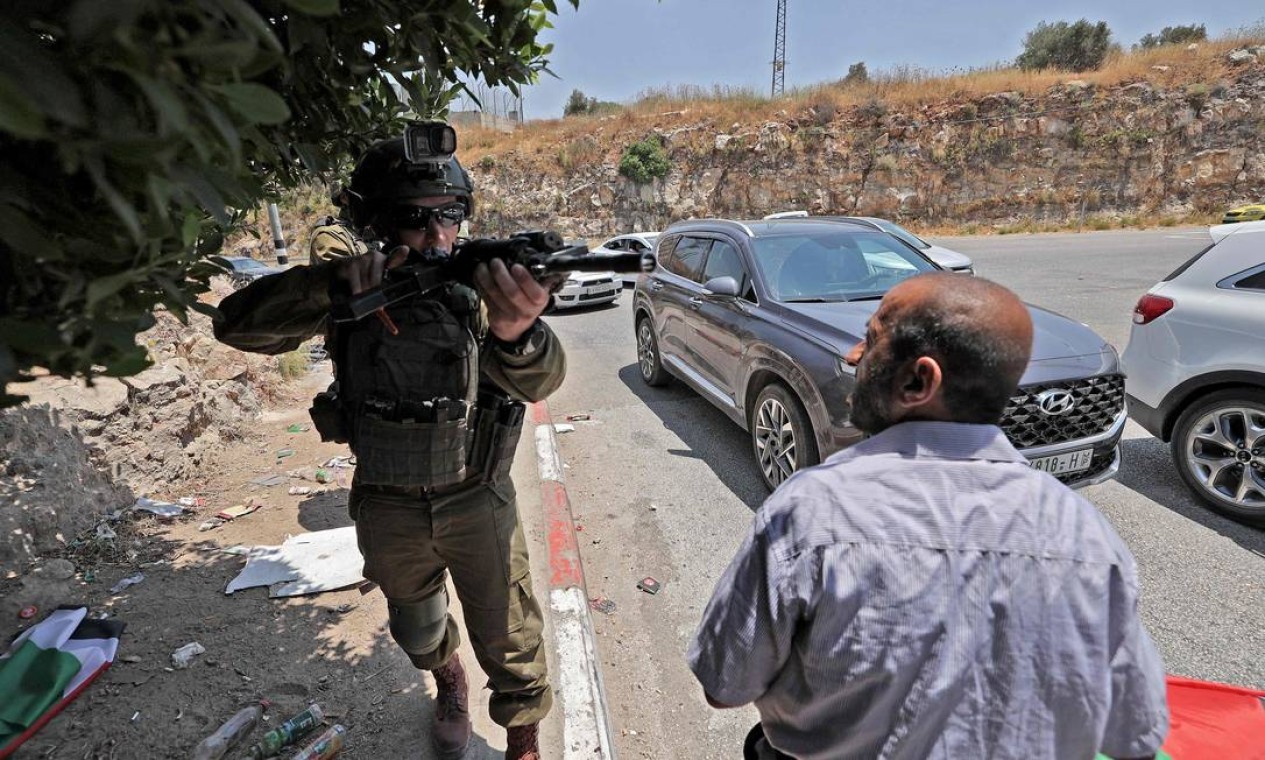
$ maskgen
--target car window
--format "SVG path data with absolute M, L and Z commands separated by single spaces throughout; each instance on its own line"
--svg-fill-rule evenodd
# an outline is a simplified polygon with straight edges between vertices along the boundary
M 253 259 L 246 258 L 238 260 L 237 264 L 237 268 L 241 270 L 258 269 L 266 268 L 265 265 Z
M 1241 289 L 1247 289 L 1265 291 L 1265 266 L 1257 271 L 1235 282 L 1235 287 Z
M 749 289 L 749 279 L 739 251 L 731 244 L 725 241 L 717 240 L 713 242 L 704 267 L 702 279 L 704 283 L 714 278 L 728 276 L 734 278 L 739 287 L 739 291 L 745 298 Z
M 675 247 L 680 238 L 676 236 L 669 236 L 660 241 L 656 246 L 654 254 L 657 265 L 666 270 L 667 270 L 673 257 Z
M 627 239 L 627 244 L 629 249 L 634 252 L 641 252 L 649 248 L 645 244 L 638 240 L 634 239 Z
M 702 265 L 708 249 L 711 244 L 711 240 L 701 238 L 683 237 L 676 246 L 672 257 L 669 263 L 665 264 L 665 268 L 677 275 L 699 282 Z
M 937 271 L 935 266 L 910 248 L 883 232 L 827 229 L 820 231 L 760 237 L 751 241 L 755 264 L 775 299 L 785 301 L 835 301 L 879 297 L 897 283 L 920 272 Z
M 606 241 L 601 247 L 610 250 L 614 250 L 616 251 L 623 250 L 624 242 L 622 239 L 617 238 Z

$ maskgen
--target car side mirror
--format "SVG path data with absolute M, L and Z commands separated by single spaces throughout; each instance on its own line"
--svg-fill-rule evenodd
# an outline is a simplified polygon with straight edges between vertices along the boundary
M 735 278 L 728 276 L 722 276 L 708 280 L 704 285 L 705 296 L 713 297 L 736 298 L 740 294 L 739 286 Z

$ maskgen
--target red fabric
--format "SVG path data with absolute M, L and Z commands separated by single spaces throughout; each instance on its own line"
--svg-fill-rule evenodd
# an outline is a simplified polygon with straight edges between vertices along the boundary
M 1172 676 L 1167 676 L 1167 695 L 1170 714 L 1170 733 L 1162 748 L 1175 760 L 1265 760 L 1265 692 L 1239 687 Z

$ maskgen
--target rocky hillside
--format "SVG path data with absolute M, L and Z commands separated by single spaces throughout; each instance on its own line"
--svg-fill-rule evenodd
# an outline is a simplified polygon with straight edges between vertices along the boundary
M 1085 75 L 1018 73 L 877 87 L 861 93 L 830 87 L 792 99 L 760 102 L 736 114 L 734 104 L 688 101 L 669 111 L 645 102 L 614 115 L 533 123 L 511 136 L 475 130 L 463 136 L 462 158 L 474 175 L 481 194 L 477 233 L 498 234 L 525 227 L 548 226 L 569 235 L 594 238 L 625 231 L 659 229 L 680 218 L 714 216 L 750 218 L 781 210 L 806 209 L 813 213 L 872 215 L 915 221 L 922 227 L 966 226 L 968 230 L 1136 217 L 1158 223 L 1211 217 L 1232 203 L 1265 198 L 1265 46 L 1214 45 L 1132 57 L 1112 71 Z M 617 168 L 624 148 L 651 135 L 659 136 L 671 166 L 666 176 L 643 185 L 620 176 Z M 992 83 L 1015 86 L 985 92 Z

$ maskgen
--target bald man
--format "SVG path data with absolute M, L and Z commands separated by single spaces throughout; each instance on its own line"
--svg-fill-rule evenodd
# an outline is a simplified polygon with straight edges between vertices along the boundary
M 1113 758 L 1153 757 L 1168 729 L 1162 660 L 1138 619 L 1136 566 L 1128 549 L 1096 508 L 1048 474 L 1032 470 L 997 425 L 1027 365 L 1034 331 L 1028 311 L 1013 293 L 987 280 L 937 272 L 908 279 L 890 291 L 868 323 L 867 336 L 846 358 L 857 369 L 851 419 L 870 438 L 789 479 L 761 506 L 749 536 L 714 591 L 688 657 L 710 705 L 723 708 L 755 703 L 761 718 L 744 748 L 748 758 L 1092 758 L 1099 752 Z

